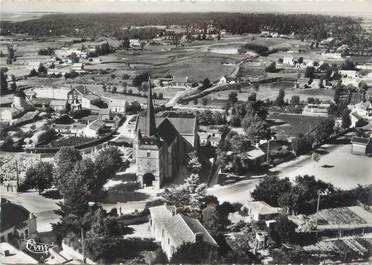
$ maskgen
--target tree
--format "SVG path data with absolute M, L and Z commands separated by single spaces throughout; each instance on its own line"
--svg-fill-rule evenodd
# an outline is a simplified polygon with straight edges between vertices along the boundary
M 246 116 L 242 122 L 242 126 L 248 138 L 252 143 L 256 143 L 260 141 L 262 139 L 268 139 L 270 134 L 270 130 L 267 123 L 264 121 L 259 117 L 255 117 L 251 118 Z
M 280 215 L 280 216 L 276 218 L 276 223 L 273 233 L 272 231 L 272 236 L 274 240 L 275 241 L 279 244 L 284 243 L 290 243 L 295 242 L 295 238 L 296 234 L 295 231 L 296 225 L 287 218 L 289 217 L 282 215 Z
M 283 88 L 280 88 L 278 96 L 275 101 L 275 104 L 279 106 L 283 106 L 285 103 L 284 99 L 285 97 L 285 92 Z
M 1 91 L 0 91 L 2 95 L 3 95 L 7 93 L 8 93 L 8 85 L 6 71 L 7 73 L 8 69 L 4 67 L 1 67 L 0 72 L 0 87 Z
M 129 38 L 124 38 L 123 43 L 122 41 L 122 46 L 123 48 L 128 50 L 130 47 L 130 43 Z
M 148 81 L 149 77 L 149 73 L 147 72 L 143 72 L 145 73 L 142 73 L 138 75 L 133 78 L 132 85 L 136 87 L 140 87 L 143 82 Z
M 27 169 L 25 177 L 25 185 L 30 188 L 36 188 L 39 192 L 39 194 L 44 190 L 51 187 L 53 182 L 53 176 L 54 168 L 52 164 L 47 162 L 38 162 L 37 164 L 33 165 Z
M 265 71 L 269 73 L 273 73 L 277 72 L 276 62 L 272 62 L 270 65 L 265 68 Z
M 252 102 L 256 101 L 257 95 L 254 91 L 253 93 L 251 93 L 248 97 L 248 102 Z
M 180 247 L 177 250 L 172 256 L 170 263 L 177 264 L 182 264 L 186 263 L 191 264 L 204 264 L 211 263 L 210 253 L 214 250 L 213 249 L 209 243 L 208 243 L 203 240 L 200 240 L 195 243 L 185 243 Z
M 189 160 L 187 166 L 191 171 L 193 173 L 199 173 L 200 169 L 201 171 L 202 166 L 198 159 L 196 152 L 193 152 L 189 153 Z
M 31 77 L 33 77 L 38 75 L 38 72 L 33 68 L 30 72 L 28 76 Z
M 290 191 L 292 186 L 291 181 L 287 178 L 280 178 L 276 176 L 270 175 L 262 179 L 251 194 L 254 200 L 263 201 L 274 207 L 280 206 L 278 200 L 281 196 L 283 194 Z
M 99 182 L 101 186 L 102 187 L 105 182 L 110 178 L 114 177 L 116 172 L 120 167 L 122 163 L 121 153 L 117 147 L 109 147 L 99 153 L 95 160 L 95 173 Z
M 122 236 L 121 230 L 118 222 L 116 218 L 108 217 L 101 208 L 95 212 L 90 230 L 86 233 L 86 247 L 88 252 L 94 260 L 99 261 L 103 263 L 113 263 L 119 255 L 120 256 Z
M 113 93 L 117 93 L 117 87 L 115 86 L 113 87 L 111 92 Z
M 2 145 L 1 146 L 1 150 L 6 151 L 14 151 L 14 141 L 12 137 L 8 136 L 7 136 L 4 141 Z
M 300 104 L 300 97 L 296 95 L 293 95 L 290 102 L 291 105 L 295 106 Z
M 69 174 L 77 162 L 81 160 L 83 158 L 82 157 L 79 151 L 73 148 L 69 147 L 62 147 L 56 154 L 54 158 L 54 159 L 56 166 L 56 171 L 54 181 L 56 186 L 62 194 L 69 188 L 68 185 L 67 181 L 66 181 L 69 175 Z
M 39 74 L 47 74 L 47 69 L 44 65 L 40 63 L 40 64 L 37 71 Z
M 350 110 L 346 108 L 342 111 L 341 115 L 342 123 L 342 128 L 347 129 L 351 126 L 351 120 L 350 116 L 351 110 Z
M 291 146 L 296 155 L 302 155 L 308 153 L 312 148 L 313 139 L 310 138 L 310 136 L 299 135 L 299 136 L 293 139 L 291 143 Z
M 309 67 L 306 67 L 305 74 L 305 78 L 309 78 L 313 79 L 315 77 L 314 72 L 315 74 L 315 68 L 311 66 L 307 66 Z
M 231 92 L 230 92 L 228 96 L 228 100 L 233 104 L 237 102 L 238 100 L 237 96 L 237 92 L 233 91 Z
M 203 81 L 203 86 L 202 87 L 203 89 L 207 89 L 207 88 L 211 87 L 211 84 L 209 79 L 207 78 L 206 77 Z

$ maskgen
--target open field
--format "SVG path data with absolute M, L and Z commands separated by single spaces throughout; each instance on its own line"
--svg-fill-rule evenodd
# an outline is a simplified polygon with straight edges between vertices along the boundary
M 273 113 L 268 115 L 268 120 L 272 122 L 272 126 L 271 128 L 275 131 L 278 138 L 284 138 L 295 137 L 300 134 L 304 134 L 315 127 L 319 122 L 325 119 L 324 117 L 306 116 L 299 114 L 285 114 Z

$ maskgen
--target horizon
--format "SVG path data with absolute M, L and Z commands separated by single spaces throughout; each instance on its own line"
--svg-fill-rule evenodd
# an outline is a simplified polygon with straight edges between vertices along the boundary
M 178 2 L 164 0 L 162 1 L 146 0 L 137 2 L 132 0 L 82 0 L 63 2 L 56 0 L 0 0 L 1 14 L 38 13 L 93 13 L 97 14 L 102 13 L 176 13 L 289 13 L 330 15 L 351 16 L 372 16 L 372 1 L 358 0 L 335 0 L 331 1 L 327 0 L 318 0 L 314 1 L 304 0 L 264 0 L 260 1 L 254 0 L 236 1 L 226 0 L 228 1 L 217 0 L 213 1 L 195 0 L 186 0 Z

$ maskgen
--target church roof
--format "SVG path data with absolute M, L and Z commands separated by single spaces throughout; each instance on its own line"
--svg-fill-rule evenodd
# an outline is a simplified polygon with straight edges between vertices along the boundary
M 179 133 L 178 132 L 173 125 L 168 119 L 164 119 L 157 128 L 158 134 L 169 146 L 172 143 Z
M 168 119 L 172 124 L 179 134 L 184 135 L 193 135 L 195 130 L 196 122 L 196 117 L 162 117 L 156 116 L 155 119 L 156 126 L 159 127 L 163 120 Z M 136 126 L 136 130 L 140 129 L 143 132 L 145 128 L 145 121 L 146 117 L 141 115 L 139 115 L 137 121 Z

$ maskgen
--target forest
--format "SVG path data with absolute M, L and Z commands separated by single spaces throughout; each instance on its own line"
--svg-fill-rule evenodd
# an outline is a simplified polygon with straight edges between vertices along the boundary
M 133 26 L 164 25 L 166 26 L 177 25 L 185 26 L 190 29 L 194 27 L 202 28 L 206 28 L 208 24 L 212 24 L 219 30 L 223 29 L 233 34 L 252 33 L 257 33 L 263 30 L 267 30 L 276 31 L 280 34 L 288 34 L 293 33 L 301 35 L 309 35 L 315 39 L 320 39 L 326 36 L 330 32 L 340 37 L 348 32 L 354 32 L 360 29 L 360 19 L 348 17 L 322 15 L 300 14 L 244 13 L 148 13 L 141 14 L 125 13 L 110 13 L 100 14 L 83 13 L 79 14 L 52 14 L 46 15 L 38 19 L 20 22 L 1 21 L 1 35 L 12 33 L 27 33 L 34 37 L 45 36 L 55 36 L 64 35 L 78 37 L 114 37 L 121 38 L 130 36 L 123 36 L 124 31 L 129 34 L 128 27 Z M 141 35 L 148 35 L 150 31 L 157 34 L 161 30 L 155 28 L 146 28 L 147 34 Z

